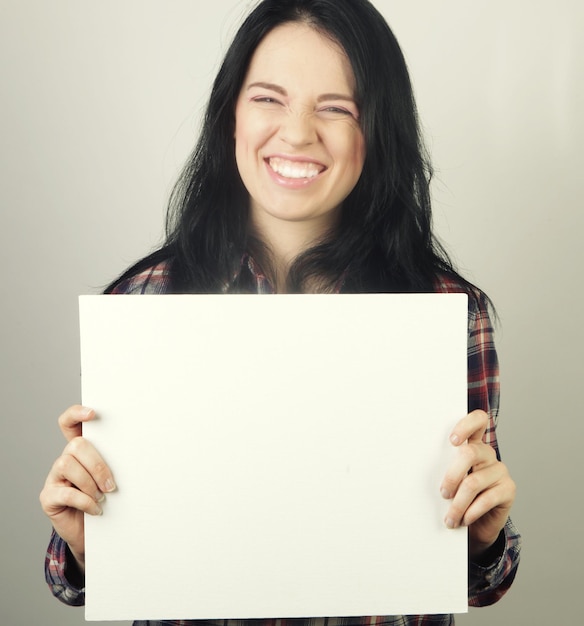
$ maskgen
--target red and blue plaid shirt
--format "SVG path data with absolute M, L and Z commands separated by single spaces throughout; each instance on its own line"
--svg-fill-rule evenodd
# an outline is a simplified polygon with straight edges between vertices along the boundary
M 499 405 L 499 378 L 498 363 L 493 338 L 493 329 L 486 300 L 480 293 L 477 299 L 469 298 L 468 333 L 468 410 L 484 409 L 491 419 L 483 440 L 493 447 L 500 458 L 496 434 L 496 427 Z M 368 626 L 384 624 L 399 626 L 446 626 L 454 624 L 453 615 L 444 615 L 341 617 L 300 619 L 222 620 L 196 620 L 135 621 L 134 626 Z M 468 600 L 470 606 L 483 606 L 495 603 L 509 588 L 515 576 L 518 565 L 521 539 L 512 523 L 509 519 L 499 540 L 500 549 L 498 555 L 491 564 L 485 567 L 469 562 L 469 579 Z M 65 542 L 53 531 L 47 553 L 45 564 L 46 579 L 53 594 L 66 604 L 78 606 L 83 605 L 85 600 L 85 589 L 74 585 L 67 578 L 68 551 Z M 166 294 L 170 289 L 170 271 L 167 263 L 162 263 L 120 283 L 114 290 L 113 294 Z M 251 258 L 247 256 L 243 260 L 240 270 L 251 272 L 257 294 L 274 293 L 273 287 Z M 436 284 L 435 291 L 443 293 L 462 292 L 466 290 L 451 278 L 444 277 Z M 337 291 L 342 291 L 342 284 L 338 284 Z M 229 291 L 230 285 L 226 285 L 224 291 Z

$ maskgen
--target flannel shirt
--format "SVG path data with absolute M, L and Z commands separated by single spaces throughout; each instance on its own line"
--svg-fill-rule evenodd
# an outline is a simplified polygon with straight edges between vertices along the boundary
M 483 440 L 493 447 L 500 458 L 496 434 L 496 426 L 499 407 L 499 378 L 498 363 L 493 338 L 493 329 L 486 300 L 480 292 L 476 301 L 469 299 L 468 332 L 468 410 L 483 409 L 489 414 L 489 424 Z M 454 624 L 454 615 L 436 615 L 383 616 L 240 620 L 235 619 L 217 620 L 187 620 L 135 621 L 133 626 L 348 626 L 378 626 L 382 624 L 398 626 L 449 626 Z M 485 606 L 497 602 L 511 586 L 518 567 L 521 539 L 510 518 L 497 541 L 498 555 L 490 565 L 485 567 L 469 562 L 469 576 L 468 599 L 470 606 Z M 66 572 L 69 555 L 65 542 L 53 531 L 45 560 L 45 577 L 53 595 L 66 604 L 77 606 L 83 605 L 85 600 L 85 588 L 73 585 L 67 578 Z M 170 280 L 170 269 L 168 263 L 163 262 L 120 283 L 114 290 L 113 294 L 163 294 L 169 292 Z M 235 277 L 242 271 L 251 272 L 256 294 L 274 293 L 273 287 L 251 258 L 245 255 Z M 464 292 L 464 288 L 449 277 L 444 276 L 435 284 L 435 291 L 441 293 Z M 229 292 L 231 284 L 226 284 L 223 292 Z M 335 291 L 342 291 L 342 279 Z

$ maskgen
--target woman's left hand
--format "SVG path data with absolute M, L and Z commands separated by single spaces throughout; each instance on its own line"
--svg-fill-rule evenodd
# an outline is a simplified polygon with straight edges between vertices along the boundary
M 452 500 L 444 521 L 449 528 L 461 526 L 469 526 L 469 553 L 471 558 L 477 559 L 494 544 L 505 524 L 515 497 L 516 487 L 505 465 L 497 460 L 495 450 L 482 440 L 488 425 L 489 417 L 483 410 L 475 410 L 459 421 L 453 430 L 450 439 L 451 443 L 458 448 L 456 457 L 447 472 L 441 486 L 442 497 Z

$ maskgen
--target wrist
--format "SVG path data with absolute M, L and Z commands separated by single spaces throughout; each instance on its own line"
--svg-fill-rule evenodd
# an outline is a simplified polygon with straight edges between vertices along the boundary
M 487 567 L 500 559 L 503 554 L 505 547 L 505 531 L 502 529 L 496 539 L 491 543 L 476 542 L 471 540 L 469 543 L 469 557 L 472 562 L 482 567 Z
M 79 553 L 71 549 L 69 545 L 67 545 L 66 552 L 66 556 L 65 575 L 69 583 L 73 586 L 79 589 L 83 588 L 85 583 L 85 564 L 84 553 Z

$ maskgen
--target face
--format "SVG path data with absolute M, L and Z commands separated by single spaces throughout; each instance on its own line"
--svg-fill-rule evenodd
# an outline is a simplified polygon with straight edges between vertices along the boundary
M 264 38 L 254 53 L 236 105 L 235 153 L 240 175 L 249 193 L 252 222 L 261 227 L 269 228 L 276 223 L 302 222 L 319 230 L 330 228 L 334 223 L 342 203 L 359 179 L 365 158 L 365 144 L 359 121 L 359 112 L 355 99 L 355 81 L 349 60 L 341 48 L 331 40 L 304 24 L 290 23 L 275 28 Z

